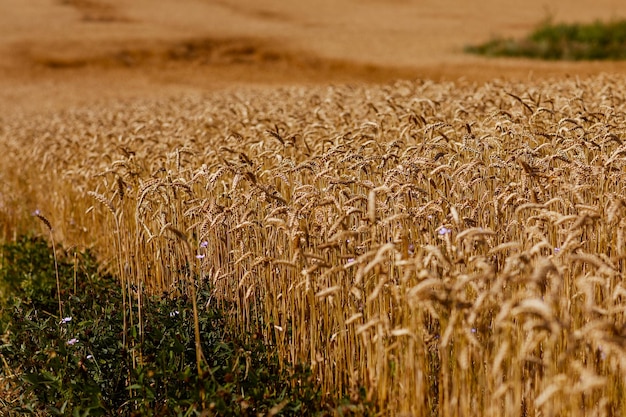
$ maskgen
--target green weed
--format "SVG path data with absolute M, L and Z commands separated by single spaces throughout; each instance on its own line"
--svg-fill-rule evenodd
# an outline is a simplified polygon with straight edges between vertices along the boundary
M 143 333 L 136 322 L 130 326 L 125 348 L 123 341 L 123 308 L 119 287 L 112 277 L 101 274 L 90 252 L 81 253 L 79 263 L 66 256 L 59 259 L 64 317 L 58 317 L 54 262 L 50 249 L 43 239 L 22 237 L 18 242 L 2 245 L 3 261 L 0 270 L 0 282 L 5 293 L 0 309 L 0 332 L 3 336 L 0 351 L 3 364 L 2 379 L 10 382 L 12 396 L 0 403 L 0 414 L 65 415 L 181 415 L 275 415 L 330 414 L 330 407 L 348 414 L 357 407 L 352 405 L 323 404 L 310 370 L 301 367 L 287 371 L 280 371 L 277 356 L 258 337 L 240 338 L 227 328 L 223 312 L 209 306 L 210 292 L 198 294 L 201 310 L 199 320 L 206 367 L 199 375 L 196 366 L 192 302 L 187 298 L 155 297 L 145 300 Z M 76 273 L 77 289 L 72 290 Z
M 495 57 L 524 57 L 548 60 L 620 60 L 626 58 L 626 20 L 614 21 L 609 23 L 598 21 L 588 24 L 567 24 L 563 23 L 555 24 L 547 20 L 528 36 L 522 39 L 501 38 L 499 37 L 480 45 L 465 47 L 466 52 Z

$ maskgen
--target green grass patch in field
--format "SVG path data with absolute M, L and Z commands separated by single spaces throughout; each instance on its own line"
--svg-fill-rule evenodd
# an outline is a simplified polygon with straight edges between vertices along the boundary
M 576 23 L 570 24 L 561 23 L 556 25 L 549 20 L 540 25 L 537 29 L 528 36 L 522 39 L 501 38 L 499 37 L 480 45 L 465 47 L 466 52 L 495 57 L 524 57 L 548 60 L 617 60 L 626 59 L 626 20 L 619 20 L 608 22 L 597 21 L 587 24 Z
M 204 306 L 199 317 L 206 367 L 199 375 L 196 366 L 192 304 L 187 297 L 145 299 L 142 305 L 143 329 L 136 320 L 129 327 L 124 345 L 122 300 L 118 283 L 111 277 L 101 273 L 89 252 L 63 256 L 59 261 L 64 317 L 58 317 L 54 263 L 52 251 L 44 240 L 37 238 L 23 238 L 17 242 L 0 246 L 0 285 L 3 295 L 0 305 L 0 415 L 162 415 L 320 415 L 339 410 L 346 414 L 359 410 L 357 405 L 323 402 L 310 371 L 302 366 L 286 371 L 279 368 L 277 355 L 258 337 L 243 338 L 229 330 L 223 311 L 210 306 L 208 292 L 199 293 L 199 305 Z

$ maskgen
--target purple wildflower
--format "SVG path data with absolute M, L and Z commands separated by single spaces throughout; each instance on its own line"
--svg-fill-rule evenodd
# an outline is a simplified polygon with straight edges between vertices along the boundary
M 452 230 L 448 228 L 444 227 L 446 226 L 441 226 L 438 231 L 438 234 L 441 236 L 451 233 Z

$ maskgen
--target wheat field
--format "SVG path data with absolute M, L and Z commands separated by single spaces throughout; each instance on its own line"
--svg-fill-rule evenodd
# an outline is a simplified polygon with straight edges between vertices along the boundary
M 228 309 L 232 324 L 243 333 L 257 333 L 278 351 L 283 363 L 309 365 L 324 395 L 347 394 L 357 401 L 362 389 L 381 415 L 442 416 L 610 416 L 626 414 L 623 392 L 626 374 L 626 287 L 623 282 L 626 247 L 626 79 L 614 75 L 516 83 L 497 81 L 484 84 L 398 81 L 387 85 L 244 89 L 153 101 L 132 101 L 38 116 L 3 117 L 0 126 L 0 238 L 10 239 L 38 222 L 34 212 L 50 221 L 55 240 L 67 246 L 95 248 L 103 263 L 117 275 L 132 320 L 140 320 L 143 294 L 195 295 L 198 290 L 211 290 L 211 302 Z

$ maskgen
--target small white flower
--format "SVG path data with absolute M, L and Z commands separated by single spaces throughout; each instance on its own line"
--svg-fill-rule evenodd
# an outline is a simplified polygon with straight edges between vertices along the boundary
M 555 247 L 554 249 L 554 253 L 556 254 L 560 252 L 560 248 L 559 247 Z
M 93 355 L 90 354 L 86 356 L 86 359 L 90 360 L 93 359 Z
M 203 241 L 202 243 L 201 241 L 200 247 L 203 248 L 207 248 L 208 246 L 208 241 Z
M 197 254 L 196 257 L 197 259 L 201 259 L 205 258 L 205 255 L 203 254 Z
M 66 317 L 62 319 L 59 324 L 64 324 L 68 323 L 72 321 L 72 317 Z
M 179 311 L 177 310 L 170 312 L 169 315 L 170 317 L 174 317 L 178 315 L 179 315 Z
M 74 345 L 80 341 L 76 338 L 73 338 L 69 340 L 68 339 L 67 344 L 71 346 L 72 345 Z

